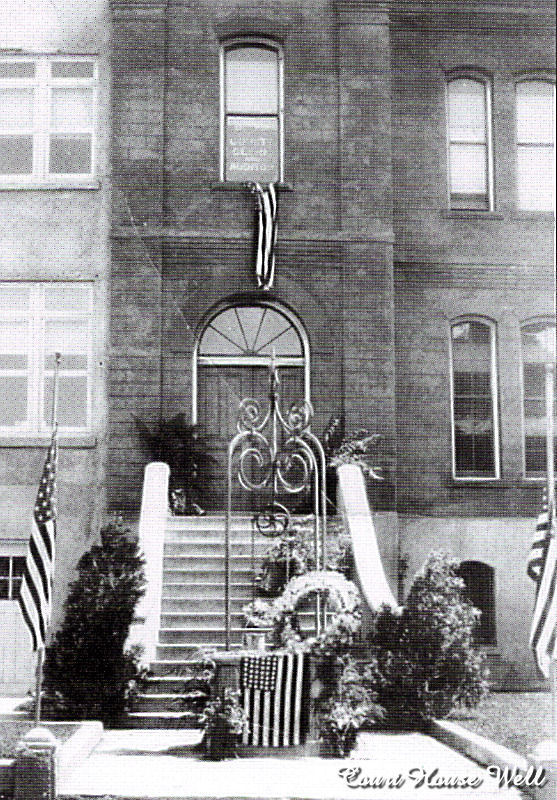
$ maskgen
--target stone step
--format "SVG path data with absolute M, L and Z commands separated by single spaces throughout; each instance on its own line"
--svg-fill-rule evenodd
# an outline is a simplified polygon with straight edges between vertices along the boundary
M 197 556 L 206 556 L 218 555 L 224 558 L 225 548 L 224 541 L 215 541 L 207 540 L 203 541 L 191 540 L 169 541 L 167 537 L 164 544 L 164 558 L 176 555 Z M 252 552 L 252 543 L 247 540 L 245 541 L 235 541 L 231 542 L 230 551 L 233 558 L 239 555 L 251 556 Z M 253 548 L 255 558 L 261 560 L 269 547 L 268 542 L 255 542 Z
M 197 656 L 200 650 L 207 649 L 212 649 L 220 651 L 225 650 L 224 638 L 224 634 L 221 641 L 209 642 L 198 639 L 195 641 L 184 644 L 175 644 L 157 645 L 156 650 L 156 658 L 154 663 L 157 669 L 173 666 L 174 669 L 181 663 L 188 661 Z M 242 637 L 238 634 L 231 635 L 231 649 L 240 649 L 242 642 Z
M 213 552 L 209 554 L 188 553 L 181 555 L 176 554 L 170 555 L 165 555 L 163 559 L 163 571 L 175 569 L 190 571 L 207 571 L 224 569 L 224 553 Z M 232 567 L 234 571 L 241 569 L 249 569 L 252 565 L 253 561 L 250 554 L 235 554 L 232 559 Z
M 170 658 L 158 659 L 150 663 L 151 680 L 156 681 L 162 679 L 170 681 L 174 680 L 184 682 L 192 673 L 192 671 L 203 669 L 204 662 L 204 658 L 199 650 L 194 649 L 186 659 L 182 657 L 175 659 Z M 218 646 L 211 648 L 207 648 L 205 644 L 200 647 L 208 651 L 213 650 L 221 650 L 223 646 Z
M 224 627 L 224 611 L 222 607 L 215 611 L 207 610 L 191 612 L 180 610 L 161 613 L 161 632 L 176 629 L 213 629 L 218 630 Z M 299 612 L 298 618 L 303 629 L 307 628 L 308 624 L 313 625 L 314 615 L 311 610 Z M 232 627 L 241 627 L 243 623 L 243 615 L 240 609 L 236 611 L 232 610 L 231 617 Z
M 163 585 L 168 585 L 174 583 L 190 583 L 190 585 L 195 585 L 204 583 L 208 584 L 221 583 L 224 587 L 224 580 L 225 572 L 223 562 L 220 567 L 204 567 L 200 562 L 196 569 L 189 569 L 186 567 L 177 568 L 177 567 L 163 569 Z M 234 583 L 251 583 L 253 575 L 253 571 L 245 565 L 238 565 L 231 563 L 231 571 L 234 578 Z
M 163 586 L 162 602 L 167 600 L 184 604 L 188 609 L 195 610 L 213 609 L 222 608 L 224 601 L 224 588 L 222 584 L 218 585 L 210 592 L 199 592 L 198 596 L 194 595 L 197 587 L 189 585 L 182 585 L 175 584 Z M 246 586 L 240 587 L 236 586 L 231 588 L 230 596 L 232 605 L 240 608 L 252 599 L 252 586 Z M 174 610 L 181 610 L 179 607 Z
M 195 584 L 192 580 L 184 581 L 163 582 L 163 596 L 167 598 L 183 598 L 196 600 L 203 604 L 208 599 L 222 599 L 224 590 L 224 586 L 223 582 L 199 582 Z M 238 596 L 251 598 L 253 587 L 251 582 L 247 581 L 240 584 L 235 582 L 231 589 Z
M 167 711 L 185 713 L 187 710 L 196 714 L 201 712 L 208 699 L 208 693 L 204 692 L 199 692 L 199 697 L 197 701 L 183 693 L 176 693 L 158 694 L 152 693 L 139 695 L 134 698 L 133 707 L 133 712 L 163 712 Z
M 125 715 L 123 722 L 122 727 L 136 729 L 140 728 L 169 729 L 182 728 L 186 729 L 197 728 L 201 728 L 200 715 L 192 712 L 156 711 L 147 712 L 143 711 L 129 712 Z
M 176 694 L 181 695 L 187 691 L 194 690 L 206 682 L 196 676 L 192 672 L 191 676 L 183 675 L 165 675 L 161 676 L 157 675 L 153 675 L 148 678 L 142 686 L 144 695 L 169 695 Z

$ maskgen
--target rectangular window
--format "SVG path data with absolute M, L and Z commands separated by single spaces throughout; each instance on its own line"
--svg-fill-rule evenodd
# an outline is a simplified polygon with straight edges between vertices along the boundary
M 222 129 L 221 179 L 235 182 L 255 181 L 266 183 L 282 180 L 282 61 L 280 52 L 275 46 L 258 43 L 243 42 L 227 45 L 222 52 Z
M 0 600 L 17 600 L 19 593 L 26 560 L 26 556 L 14 555 L 0 555 Z
M 74 182 L 90 179 L 94 173 L 95 147 L 95 116 L 97 85 L 97 66 L 92 59 L 51 57 L 21 58 L 0 59 L 0 183 Z
M 526 210 L 552 211 L 554 206 L 555 164 L 555 86 L 547 81 L 521 81 L 516 88 L 517 152 L 517 178 L 518 208 Z
M 453 475 L 457 478 L 499 478 L 498 431 L 494 325 L 476 320 L 465 320 L 452 324 L 451 329 L 452 389 L 453 469 Z
M 458 78 L 450 81 L 447 86 L 448 124 L 448 150 L 450 207 L 454 209 L 489 210 L 493 208 L 493 186 L 490 126 L 491 108 L 489 85 L 484 81 L 468 78 Z
M 92 288 L 90 284 L 55 283 L 0 283 L 0 378 L 3 388 L 0 398 L 0 434 L 36 435 L 50 431 L 55 353 L 61 353 L 59 377 L 58 420 L 61 430 L 78 433 L 91 429 L 92 353 Z
M 546 404 L 546 375 L 545 364 L 555 357 L 555 324 L 548 320 L 538 320 L 523 325 L 521 329 L 524 438 L 524 473 L 526 478 L 545 478 L 547 467 Z M 557 447 L 556 449 L 556 466 L 557 464 Z

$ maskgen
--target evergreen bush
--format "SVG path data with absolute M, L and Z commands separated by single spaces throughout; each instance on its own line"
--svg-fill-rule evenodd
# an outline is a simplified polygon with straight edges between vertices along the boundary
M 461 705 L 472 707 L 483 697 L 487 689 L 482 657 L 473 647 L 472 634 L 480 612 L 469 604 L 463 597 L 464 582 L 454 573 L 459 562 L 441 553 L 432 553 L 411 587 L 402 612 L 398 614 L 385 607 L 377 613 L 371 638 L 373 658 L 368 667 L 370 679 L 376 690 L 378 703 L 385 708 L 389 724 L 417 727 L 433 717 L 443 718 L 455 707 Z
M 101 543 L 93 545 L 80 559 L 77 566 L 78 577 L 71 585 L 65 605 L 65 616 L 61 627 L 46 651 L 43 686 L 47 698 L 56 699 L 68 715 L 75 718 L 98 718 L 109 723 L 122 711 L 142 676 L 137 648 L 125 650 L 125 644 L 134 615 L 136 604 L 144 592 L 145 581 L 143 568 L 144 562 L 139 550 L 137 540 L 119 519 L 103 527 L 100 535 Z

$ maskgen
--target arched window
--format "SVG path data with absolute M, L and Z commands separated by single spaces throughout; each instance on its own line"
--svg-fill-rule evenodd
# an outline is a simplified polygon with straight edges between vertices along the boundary
M 465 597 L 474 607 L 480 610 L 481 614 L 475 630 L 474 637 L 476 643 L 486 645 L 496 645 L 496 637 L 495 595 L 494 586 L 494 569 L 487 564 L 477 561 L 463 561 L 457 571 L 458 576 L 465 582 Z
M 516 127 L 518 208 L 526 210 L 552 210 L 554 205 L 555 168 L 555 84 L 545 80 L 523 80 L 516 85 Z
M 247 395 L 263 400 L 267 399 L 269 367 L 273 356 L 278 371 L 284 403 L 302 399 L 309 400 L 309 348 L 306 334 L 298 319 L 289 309 L 269 301 L 247 302 L 221 305 L 205 322 L 197 342 L 194 359 L 194 420 L 205 419 L 205 425 L 219 430 L 221 436 L 228 435 L 234 428 L 238 402 Z M 219 403 L 220 413 L 210 411 L 213 403 Z M 230 409 L 223 414 L 223 407 Z
M 221 180 L 237 182 L 254 181 L 266 183 L 283 180 L 283 152 L 282 54 L 280 48 L 271 41 L 256 39 L 228 40 L 221 49 Z
M 449 78 L 447 85 L 448 149 L 450 208 L 455 209 L 488 210 L 493 209 L 493 169 L 491 131 L 491 100 L 490 85 L 488 81 L 474 76 L 460 75 Z
M 488 320 L 469 318 L 460 318 L 451 324 L 450 331 L 452 376 L 451 384 L 452 404 L 453 474 L 455 478 L 500 478 L 495 328 L 494 323 Z
M 523 411 L 524 465 L 524 476 L 530 478 L 545 478 L 547 466 L 546 445 L 546 415 L 545 364 L 555 358 L 555 320 L 548 318 L 538 318 L 523 323 L 521 327 Z

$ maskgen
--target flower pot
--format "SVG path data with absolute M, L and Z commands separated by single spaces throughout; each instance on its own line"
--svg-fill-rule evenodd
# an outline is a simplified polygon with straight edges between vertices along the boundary
M 266 641 L 267 631 L 259 629 L 251 629 L 244 631 L 243 642 L 245 649 L 254 650 L 261 652 L 265 652 L 267 643 Z

